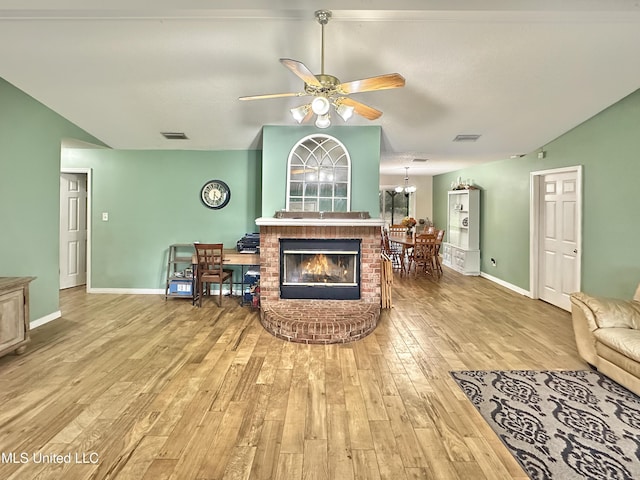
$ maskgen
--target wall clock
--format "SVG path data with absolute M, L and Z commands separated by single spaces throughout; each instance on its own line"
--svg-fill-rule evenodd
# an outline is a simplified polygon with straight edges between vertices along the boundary
M 229 202 L 231 193 L 228 185 L 224 182 L 220 180 L 210 180 L 204 184 L 201 190 L 201 200 L 206 207 L 214 209 L 220 209 L 226 206 Z

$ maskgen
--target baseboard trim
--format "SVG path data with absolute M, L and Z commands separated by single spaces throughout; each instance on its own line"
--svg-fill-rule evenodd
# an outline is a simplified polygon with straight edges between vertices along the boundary
M 87 290 L 88 293 L 105 294 L 141 294 L 143 295 L 148 294 L 150 295 L 165 294 L 165 289 L 157 289 L 125 288 L 92 288 Z
M 134 294 L 165 295 L 165 289 L 138 289 L 116 288 L 92 288 L 87 290 L 87 293 L 104 294 Z M 223 288 L 223 295 L 229 294 L 229 288 L 225 285 Z M 190 298 L 190 295 L 185 295 L 185 298 Z M 214 292 L 217 294 L 217 291 Z
M 509 283 L 501 279 L 492 276 L 482 271 L 480 274 L 481 277 L 500 285 L 515 292 L 528 297 L 531 298 L 530 292 L 515 285 Z
M 62 315 L 60 310 L 57 311 L 45 316 L 30 322 L 30 327 L 28 327 L 32 330 L 38 327 L 48 323 L 52 321 L 61 317 Z

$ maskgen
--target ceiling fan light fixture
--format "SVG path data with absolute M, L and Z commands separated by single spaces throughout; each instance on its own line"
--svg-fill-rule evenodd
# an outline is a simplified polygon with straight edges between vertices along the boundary
M 335 108 L 336 108 L 336 113 L 346 122 L 351 118 L 353 114 L 355 109 L 353 106 L 349 106 L 342 104 L 337 104 Z
M 310 109 L 310 105 L 303 105 L 298 107 L 290 109 L 290 111 L 293 117 L 298 123 L 302 123 L 308 113 Z
M 312 100 L 311 107 L 312 111 L 317 115 L 324 115 L 328 114 L 330 106 L 329 100 L 325 97 L 317 97 Z
M 327 128 L 331 125 L 330 119 L 328 114 L 324 114 L 322 115 L 318 115 L 315 124 L 317 128 Z

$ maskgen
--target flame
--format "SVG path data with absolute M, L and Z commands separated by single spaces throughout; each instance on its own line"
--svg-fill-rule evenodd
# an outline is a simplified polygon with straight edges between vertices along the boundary
M 322 275 L 330 275 L 330 271 L 329 262 L 327 258 L 324 254 L 318 254 L 313 257 L 304 265 L 303 270 L 303 274 Z

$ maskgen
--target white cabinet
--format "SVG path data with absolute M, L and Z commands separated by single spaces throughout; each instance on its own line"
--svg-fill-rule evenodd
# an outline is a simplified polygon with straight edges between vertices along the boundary
M 480 221 L 479 204 L 480 191 L 475 189 L 457 190 L 448 192 L 447 222 L 447 242 L 443 243 L 443 263 L 448 266 L 466 275 L 480 275 L 479 225 Z

